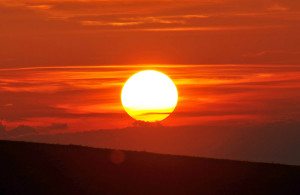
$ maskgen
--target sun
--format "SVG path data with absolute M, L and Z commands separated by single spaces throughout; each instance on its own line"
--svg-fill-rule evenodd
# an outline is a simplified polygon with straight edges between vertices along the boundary
M 178 92 L 176 86 L 172 80 L 168 76 L 161 72 L 153 70 L 145 70 L 137 73 L 130 77 L 127 81 L 123 87 L 121 94 L 121 98 L 122 104 L 126 112 L 133 118 L 138 121 L 153 122 L 161 121 L 168 117 L 174 110 L 177 104 L 178 100 Z

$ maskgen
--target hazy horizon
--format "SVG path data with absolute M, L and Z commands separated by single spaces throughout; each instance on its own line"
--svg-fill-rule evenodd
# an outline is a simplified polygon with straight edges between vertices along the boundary
M 175 111 L 165 120 L 161 122 L 162 132 L 157 131 L 155 135 L 150 133 L 147 150 L 192 155 L 236 157 L 267 160 L 273 159 L 283 162 L 297 162 L 297 137 L 299 141 L 300 119 L 300 1 L 290 0 L 192 0 L 186 1 L 174 0 L 2 0 L 0 5 L 0 137 L 22 137 L 31 133 L 35 136 L 55 134 L 64 134 L 104 129 L 108 130 L 125 129 L 136 122 L 125 112 L 121 102 L 121 91 L 124 84 L 129 77 L 137 72 L 148 69 L 152 69 L 163 72 L 173 80 L 179 92 L 179 100 Z M 155 147 L 156 139 L 169 138 L 164 134 L 170 127 L 177 130 L 169 143 L 173 143 L 173 149 L 161 140 L 160 149 Z M 122 139 L 122 147 L 127 148 L 137 139 L 147 141 L 147 137 L 137 137 L 128 131 Z M 97 147 L 112 145 L 119 135 L 112 136 L 106 145 L 102 143 L 103 139 L 99 134 Z M 215 144 L 224 150 L 210 150 Z M 131 147 L 143 149 L 142 143 Z M 248 153 L 243 156 L 243 147 Z M 258 154 L 261 150 L 267 152 Z

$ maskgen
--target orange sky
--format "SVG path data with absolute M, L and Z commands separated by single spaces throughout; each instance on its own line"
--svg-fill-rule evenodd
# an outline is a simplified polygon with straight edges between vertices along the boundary
M 133 121 L 123 111 L 120 101 L 120 93 L 122 85 L 130 75 L 139 70 L 149 68 L 146 64 L 152 64 L 150 68 L 163 71 L 172 77 L 179 88 L 180 100 L 176 112 L 163 123 L 167 125 L 194 125 L 218 121 L 263 122 L 298 120 L 300 115 L 300 65 L 300 2 L 293 0 L 197 0 L 191 1 L 165 0 L 17 0 L 1 0 L 0 6 L 0 118 L 10 127 L 22 124 L 34 126 L 45 132 L 52 130 L 65 131 L 87 130 L 105 128 L 119 128 L 131 125 Z
M 284 69 L 279 65 L 154 65 L 150 66 L 142 65 L 127 66 L 121 65 L 117 66 L 112 65 L 106 66 L 81 66 L 47 67 L 4 69 L 0 69 L 0 89 L 1 93 L 0 100 L 0 115 L 9 127 L 24 124 L 46 130 L 56 124 L 59 128 L 68 126 L 68 129 L 53 129 L 57 130 L 88 130 L 106 128 L 119 128 L 131 126 L 133 121 L 123 110 L 120 99 L 120 94 L 122 86 L 129 76 L 141 69 L 155 69 L 167 73 L 174 81 L 178 87 L 180 97 L 178 106 L 173 114 L 162 123 L 170 126 L 185 125 L 196 125 L 225 122 L 229 123 L 234 122 L 255 124 L 282 121 L 286 122 L 299 120 L 300 114 L 300 67 L 296 65 L 285 65 Z
M 299 64 L 300 44 L 300 2 L 293 0 L 196 0 L 192 1 L 174 0 L 0 0 L 0 41 L 1 45 L 0 54 L 0 65 L 5 67 L 26 66 L 38 66 L 114 64 L 134 64 L 138 63 L 147 64 L 151 63 L 160 64 L 164 63 L 173 64 Z

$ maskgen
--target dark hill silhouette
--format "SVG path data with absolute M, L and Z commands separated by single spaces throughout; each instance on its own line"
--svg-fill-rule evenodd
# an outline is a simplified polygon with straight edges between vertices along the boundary
M 189 157 L 153 154 L 142 152 L 116 151 L 105 149 L 99 149 L 70 145 L 55 145 L 19 142 L 0 141 L 0 194 L 122 194 L 300 194 L 300 167 L 275 164 L 243 162 L 239 161 L 221 160 Z

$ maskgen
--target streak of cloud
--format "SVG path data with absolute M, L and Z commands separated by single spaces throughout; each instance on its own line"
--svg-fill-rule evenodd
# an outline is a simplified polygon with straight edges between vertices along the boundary
M 249 66 L 237 65 L 140 65 L 126 66 L 103 66 L 45 67 L 21 68 L 17 69 L 20 76 L 15 75 L 15 69 L 1 69 L 0 92 L 0 117 L 11 123 L 10 125 L 23 123 L 28 125 L 41 126 L 37 121 L 44 123 L 66 122 L 70 125 L 69 130 L 75 130 L 78 122 L 83 123 L 82 119 L 95 121 L 93 127 L 85 127 L 91 129 L 98 125 L 99 128 L 103 127 L 102 120 L 106 120 L 106 124 L 120 122 L 118 123 L 127 126 L 132 121 L 123 110 L 120 100 L 120 94 L 122 86 L 129 76 L 141 69 L 154 69 L 162 71 L 169 75 L 177 85 L 180 96 L 178 107 L 164 123 L 172 125 L 201 123 L 210 121 L 231 120 L 275 121 L 287 116 L 294 120 L 300 116 L 299 107 L 300 69 L 295 65 L 286 65 L 284 70 L 278 65 L 255 65 Z M 30 75 L 37 75 L 33 80 Z

